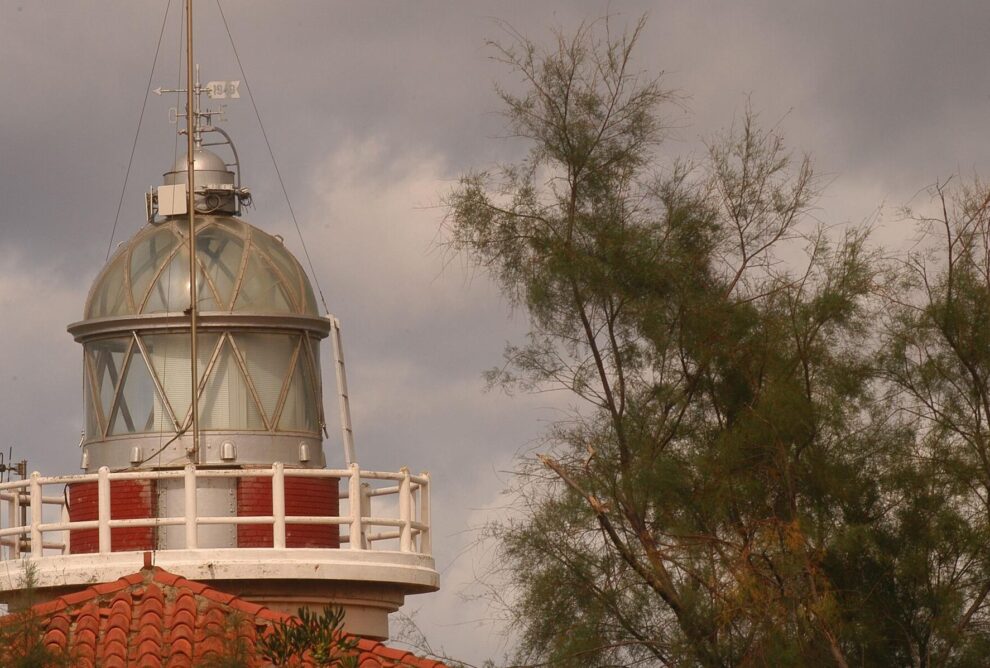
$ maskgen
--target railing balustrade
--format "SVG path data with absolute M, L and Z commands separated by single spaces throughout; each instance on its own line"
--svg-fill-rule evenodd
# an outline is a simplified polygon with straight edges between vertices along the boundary
M 276 462 L 271 468 L 232 469 L 210 469 L 187 466 L 183 469 L 152 471 L 111 471 L 104 466 L 97 473 L 44 477 L 35 471 L 27 480 L 0 483 L 0 503 L 7 511 L 0 514 L 0 561 L 25 558 L 36 559 L 58 554 L 71 555 L 70 530 L 97 529 L 99 554 L 111 553 L 111 528 L 185 526 L 185 549 L 197 549 L 198 527 L 210 525 L 271 525 L 273 530 L 273 550 L 294 550 L 286 545 L 286 525 L 339 525 L 347 531 L 340 536 L 340 543 L 353 550 L 373 550 L 375 543 L 397 540 L 399 552 L 431 556 L 429 474 L 414 475 L 404 468 L 399 472 L 362 471 L 356 463 L 345 469 L 295 469 Z M 199 516 L 196 510 L 198 481 L 212 478 L 270 478 L 272 487 L 272 514 L 244 516 Z M 132 519 L 111 518 L 112 482 L 179 479 L 183 481 L 185 505 L 182 514 Z M 286 515 L 285 482 L 286 477 L 311 478 L 336 478 L 347 483 L 338 486 L 339 499 L 348 501 L 348 512 L 332 516 Z M 66 485 L 97 482 L 97 519 L 71 521 L 68 513 Z M 373 498 L 394 498 L 398 517 L 372 515 Z M 59 495 L 44 493 L 57 487 Z

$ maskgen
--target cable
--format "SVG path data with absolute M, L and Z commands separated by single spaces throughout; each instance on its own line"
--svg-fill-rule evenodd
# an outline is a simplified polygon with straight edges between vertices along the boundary
M 250 100 L 267 147 L 291 217 L 301 243 L 307 263 L 326 313 L 329 314 L 329 310 L 309 253 L 298 223 L 273 151 L 262 121 L 261 117 L 235 44 L 222 8 L 220 0 L 216 0 L 219 12 L 222 20 Z
M 123 185 L 118 203 L 111 235 L 108 245 L 105 261 L 109 260 L 117 227 L 128 180 L 132 165 L 147 103 L 162 42 L 167 22 L 168 15 L 172 0 L 168 0 L 163 18 L 162 25 L 156 48 L 155 54 L 144 97 L 126 171 Z
M 132 465 L 131 468 L 136 468 L 144 464 L 157 457 L 159 457 L 159 467 L 161 463 L 160 455 L 165 449 L 183 435 L 188 429 L 188 427 L 184 427 L 178 432 L 155 452 L 146 458 L 137 463 Z
M 183 62 L 185 51 L 183 44 L 185 33 L 182 29 L 185 15 L 185 5 L 179 17 L 178 63 L 176 89 L 176 109 L 180 109 L 181 99 L 181 90 L 183 67 Z M 156 456 L 158 457 L 158 467 L 162 466 L 161 453 L 186 430 L 181 425 L 177 425 L 178 430 L 176 435 L 162 446 L 162 441 L 164 437 L 164 425 L 160 425 L 159 436 L 159 449 L 141 464 L 145 463 Z M 173 259 L 179 255 L 178 249 L 174 254 L 170 253 L 164 261 L 168 264 L 165 268 L 167 289 L 165 295 L 166 310 L 171 307 L 171 291 L 172 283 L 171 276 Z M 177 161 L 178 140 L 179 136 L 178 131 L 174 134 L 173 151 L 173 167 Z M 166 396 L 161 398 L 171 406 L 171 402 L 167 399 L 167 390 L 164 384 L 171 380 L 167 378 L 161 382 Z M 163 369 L 167 369 L 168 360 L 167 355 L 168 347 L 166 347 L 166 354 L 163 361 Z M 181 236 L 176 236 L 180 246 L 181 246 Z M 178 129 L 178 117 L 175 123 Z M 183 424 L 186 419 L 183 415 Z M 161 281 L 159 276 L 157 283 Z M 150 289 L 154 289 L 154 283 Z M 192 380 L 191 384 L 197 381 Z

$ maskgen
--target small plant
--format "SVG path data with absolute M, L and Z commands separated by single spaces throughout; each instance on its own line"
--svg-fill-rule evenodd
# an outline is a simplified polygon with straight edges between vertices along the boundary
M 25 593 L 21 603 L 24 607 L 19 611 L 0 617 L 0 668 L 67 668 L 74 665 L 71 650 L 68 654 L 48 648 L 44 642 L 45 630 L 43 620 L 34 611 L 32 607 L 36 598 L 36 574 L 34 565 L 27 563 L 20 584 Z
M 333 606 L 325 606 L 322 613 L 318 615 L 305 608 L 299 609 L 297 618 L 277 623 L 270 633 L 260 639 L 258 646 L 264 658 L 277 666 L 288 666 L 293 659 L 301 661 L 306 654 L 319 666 L 334 668 L 358 668 L 358 659 L 354 651 L 357 646 L 357 639 L 343 633 L 344 609 Z
M 207 653 L 197 666 L 200 668 L 248 668 L 251 664 L 251 660 L 254 654 L 252 645 L 248 638 L 242 631 L 244 626 L 252 623 L 242 614 L 235 612 L 225 616 L 223 625 L 208 626 L 207 637 L 219 640 L 220 647 Z

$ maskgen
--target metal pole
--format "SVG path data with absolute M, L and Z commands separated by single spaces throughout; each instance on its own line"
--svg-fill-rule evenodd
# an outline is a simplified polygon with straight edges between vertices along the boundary
M 360 469 L 356 462 L 352 462 L 349 466 L 350 471 L 348 497 L 350 506 L 350 527 L 349 538 L 351 550 L 357 550 L 364 549 L 364 530 L 362 514 L 362 495 Z
M 412 552 L 412 530 L 411 526 L 412 516 L 412 507 L 410 472 L 405 466 L 400 471 L 403 477 L 400 482 L 399 489 L 399 510 L 401 523 L 400 532 L 400 551 L 404 553 Z
M 21 517 L 20 507 L 21 503 L 22 488 L 18 487 L 12 489 L 12 496 L 9 507 L 8 526 L 11 527 L 24 526 L 24 523 L 20 521 Z M 10 552 L 14 560 L 20 558 L 22 545 L 23 534 L 19 533 L 13 536 L 14 541 Z
M 43 536 L 40 528 L 43 518 L 43 511 L 42 488 L 40 482 L 40 473 L 36 471 L 31 474 L 30 481 L 30 488 L 31 519 L 30 536 L 31 558 L 39 558 L 43 556 Z
M 367 517 L 371 517 L 371 485 L 367 482 L 362 482 L 360 486 L 361 491 L 360 510 L 360 515 L 362 518 Z M 360 541 L 362 549 L 371 549 L 367 537 L 367 528 L 362 524 L 362 531 Z
M 338 401 L 345 459 L 345 465 L 350 466 L 357 461 L 354 447 L 353 432 L 349 407 L 349 399 L 340 330 L 340 321 L 330 314 L 331 328 L 331 346 L 333 354 L 338 393 Z
M 186 549 L 198 549 L 198 518 L 197 495 L 197 480 L 195 466 L 192 464 L 187 464 L 184 471 L 185 533 Z
M 272 486 L 273 522 L 273 549 L 283 550 L 286 548 L 286 508 L 285 489 L 284 464 L 276 461 L 273 465 Z
M 186 112 L 187 140 L 187 165 L 189 232 L 189 268 L 190 280 L 189 284 L 190 306 L 190 341 L 192 444 L 190 458 L 195 464 L 200 458 L 200 444 L 198 398 L 197 293 L 197 286 L 195 230 L 195 182 L 194 169 L 195 131 L 194 85 L 192 0 L 186 0 L 187 32 L 187 58 L 187 108 Z
M 430 479 L 428 471 L 421 474 L 425 481 L 420 487 L 420 517 L 419 521 L 425 526 L 420 535 L 420 553 L 428 556 L 432 555 L 431 517 L 430 494 Z
M 98 492 L 97 496 L 98 512 L 98 536 L 99 554 L 107 554 L 111 552 L 112 546 L 112 536 L 109 524 L 112 514 L 111 497 L 111 489 L 109 477 L 110 469 L 103 465 L 98 471 Z

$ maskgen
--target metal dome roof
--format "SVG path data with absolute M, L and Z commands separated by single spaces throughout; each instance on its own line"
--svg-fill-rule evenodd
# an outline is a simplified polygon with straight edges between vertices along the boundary
M 195 148 L 193 167 L 196 174 L 196 183 L 200 185 L 207 185 L 234 184 L 235 176 L 223 159 L 215 153 L 207 149 L 201 148 Z M 166 185 L 183 184 L 188 184 L 187 158 L 184 154 L 181 158 L 177 158 L 171 170 L 163 174 L 163 181 Z
M 228 216 L 199 216 L 196 233 L 197 258 L 199 266 L 197 281 L 199 312 L 274 313 L 320 316 L 312 288 L 300 264 L 278 239 L 237 218 Z M 181 313 L 189 307 L 189 268 L 187 236 L 188 229 L 184 220 L 169 219 L 163 222 L 146 226 L 118 250 L 97 278 L 89 294 L 84 312 L 86 320 L 101 318 L 156 313 Z
M 227 171 L 228 167 L 222 158 L 215 153 L 207 149 L 197 148 L 194 152 L 194 169 L 197 171 L 212 170 L 219 171 Z M 177 158 L 171 172 L 181 172 L 187 170 L 187 157 L 184 155 Z

